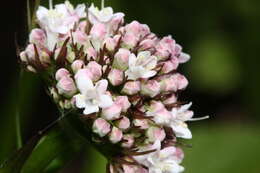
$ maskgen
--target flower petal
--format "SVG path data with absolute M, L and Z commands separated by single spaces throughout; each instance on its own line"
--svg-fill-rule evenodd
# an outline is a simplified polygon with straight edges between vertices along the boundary
M 76 107 L 81 108 L 85 108 L 86 106 L 85 98 L 84 95 L 80 94 L 75 95 L 74 97 L 76 101 Z
M 110 107 L 113 103 L 111 96 L 107 95 L 103 94 L 105 95 L 101 95 L 99 99 L 100 99 L 99 102 L 99 107 L 104 108 Z
M 106 92 L 108 85 L 108 81 L 106 80 L 101 80 L 97 82 L 95 86 L 96 89 L 99 94 L 104 94 Z
M 192 137 L 191 131 L 189 130 L 186 123 L 182 122 L 176 122 L 178 123 L 174 123 L 171 127 L 175 133 L 177 137 L 179 137 L 187 139 L 191 139 Z
M 142 77 L 143 78 L 149 78 L 154 76 L 154 74 L 155 76 L 157 72 L 152 70 L 153 71 L 148 71 L 143 74 Z
M 82 112 L 86 115 L 97 112 L 99 111 L 99 107 L 95 104 L 93 104 L 90 102 L 86 102 L 86 106 L 84 112 Z

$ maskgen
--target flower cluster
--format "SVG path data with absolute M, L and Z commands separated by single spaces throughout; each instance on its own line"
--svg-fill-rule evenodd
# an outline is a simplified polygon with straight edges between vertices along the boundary
M 170 36 L 160 38 L 150 31 L 149 27 L 136 21 L 125 25 L 123 13 L 114 13 L 112 8 L 108 7 L 99 9 L 93 5 L 86 7 L 83 3 L 75 8 L 67 1 L 63 4 L 57 4 L 55 8 L 47 9 L 41 6 L 37 12 L 37 20 L 39 27 L 32 30 L 29 39 L 29 45 L 20 53 L 21 62 L 28 70 L 42 75 L 46 81 L 51 95 L 60 108 L 64 110 L 76 109 L 82 117 L 86 118 L 91 122 L 89 127 L 96 139 L 96 143 L 108 143 L 118 147 L 119 154 L 113 155 L 113 159 L 109 160 L 109 172 L 142 173 L 179 173 L 185 169 L 180 165 L 184 155 L 177 138 L 191 139 L 192 135 L 185 122 L 193 120 L 193 111 L 189 110 L 191 104 L 178 101 L 178 92 L 185 89 L 189 83 L 186 77 L 177 72 L 178 65 L 188 61 L 190 56 L 182 52 L 182 47 Z

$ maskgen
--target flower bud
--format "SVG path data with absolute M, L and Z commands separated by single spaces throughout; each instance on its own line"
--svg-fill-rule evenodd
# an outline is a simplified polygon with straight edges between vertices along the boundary
M 124 76 L 123 71 L 117 69 L 113 69 L 109 72 L 108 77 L 108 78 L 110 82 L 113 86 L 116 86 L 120 85 L 123 81 Z
M 191 57 L 189 57 L 191 56 L 185 53 L 181 53 L 179 57 L 178 56 L 179 63 L 184 63 L 190 60 Z
M 92 62 L 89 62 L 86 68 L 89 70 L 92 75 L 92 78 L 90 78 L 94 81 L 95 81 L 99 80 L 102 75 L 102 69 L 101 65 L 100 65 L 96 62 L 94 61 L 90 61 Z
M 68 76 L 65 76 L 61 78 L 58 82 L 56 88 L 57 86 L 58 92 L 58 93 L 67 97 L 72 97 L 77 91 L 77 89 L 74 82 L 72 78 Z
M 184 76 L 180 74 L 176 74 L 172 77 L 176 78 L 177 84 L 177 88 L 180 90 L 185 89 L 187 87 L 188 83 L 188 81 L 185 76 Z
M 160 59 L 162 59 L 160 60 L 166 59 L 170 56 L 174 56 L 175 54 L 175 44 L 176 44 L 174 40 L 170 37 L 172 36 L 167 36 L 169 37 L 165 37 L 161 40 L 160 41 L 156 46 L 156 51 L 157 51 L 155 55 Z
M 122 140 L 123 136 L 123 134 L 121 130 L 115 127 L 114 126 L 111 132 L 110 131 L 109 137 L 110 141 L 115 144 L 116 143 L 120 142 Z
M 107 50 L 111 52 L 114 51 L 115 48 L 117 43 L 113 38 L 109 37 L 108 37 L 104 40 L 103 45 L 104 46 L 105 45 Z
M 116 121 L 116 124 L 119 129 L 124 130 L 128 129 L 130 126 L 130 121 L 127 117 L 123 116 L 122 118 Z
M 56 80 L 58 81 L 62 79 L 63 77 L 70 76 L 70 74 L 68 70 L 64 68 L 60 68 L 59 71 L 58 69 L 55 75 Z
M 86 52 L 88 59 L 93 58 L 95 61 L 97 57 L 97 51 L 92 47 L 90 47 L 86 49 Z
M 134 118 L 133 123 L 135 126 L 140 128 L 141 129 L 148 129 L 149 128 L 149 124 L 147 120 L 145 119 L 135 119 Z
M 59 100 L 59 96 L 55 88 L 53 87 L 49 88 L 49 90 L 50 94 L 55 102 L 57 102 Z
M 141 88 L 141 94 L 152 97 L 157 96 L 155 95 L 159 94 L 160 90 L 160 86 L 159 82 L 158 82 L 155 80 L 150 80 L 145 83 L 142 83 Z
M 102 117 L 107 120 L 114 120 L 119 118 L 120 116 L 121 110 L 122 110 L 121 106 L 115 103 L 111 106 L 103 109 L 102 110 Z
M 116 104 L 121 106 L 122 110 L 122 112 L 128 112 L 126 111 L 130 108 L 131 104 L 129 101 L 127 96 L 117 96 L 115 102 Z
M 42 51 L 39 58 L 40 58 L 41 63 L 46 64 L 50 64 L 51 60 L 50 61 L 50 57 L 48 53 L 44 51 Z
M 22 51 L 20 54 L 20 58 L 22 62 L 27 62 L 27 56 L 25 51 Z
M 46 41 L 46 37 L 45 32 L 41 29 L 35 28 L 37 29 L 33 29 L 30 34 L 29 39 L 30 43 L 33 43 L 37 45 L 44 46 Z
M 172 104 L 177 102 L 177 96 L 174 94 L 171 95 L 171 96 L 163 101 L 163 104 L 167 105 Z
M 167 91 L 165 92 L 172 91 L 177 91 L 178 87 L 177 82 L 175 77 L 171 76 L 168 78 L 163 79 L 160 83 L 162 92 L 163 91 Z
M 153 119 L 157 124 L 162 125 L 169 123 L 170 119 L 171 121 L 172 116 L 171 112 L 168 111 L 161 102 L 156 101 L 152 101 L 151 105 L 148 112 L 147 113 L 148 116 L 153 116 Z
M 132 147 L 134 143 L 134 139 L 133 135 L 124 135 L 123 137 L 123 141 L 121 146 L 125 148 L 131 148 Z
M 179 64 L 178 59 L 175 57 L 174 57 L 169 60 L 163 63 L 163 66 L 161 70 L 162 73 L 168 73 L 174 70 L 176 70 Z
M 28 60 L 34 60 L 35 58 L 35 52 L 34 45 L 32 44 L 30 44 L 26 47 L 25 52 L 27 56 Z
M 122 92 L 128 95 L 133 95 L 138 93 L 141 89 L 141 85 L 140 81 L 130 81 L 128 82 L 127 82 L 124 86 L 122 90 Z
M 30 65 L 29 65 L 26 67 L 28 71 L 35 73 L 37 73 L 37 70 L 33 67 Z
M 143 50 L 144 51 L 152 48 L 155 47 L 155 40 L 147 39 L 143 40 L 140 44 L 140 46 L 139 50 Z
M 77 60 L 73 62 L 71 66 L 72 69 L 74 73 L 77 73 L 78 70 L 83 69 L 85 65 L 83 61 L 81 60 Z
M 92 27 L 91 31 L 90 32 L 90 36 L 91 34 L 92 38 L 100 40 L 104 40 L 104 39 L 106 35 L 106 26 L 104 24 L 100 23 L 95 23 Z
M 93 132 L 98 134 L 100 137 L 104 137 L 106 135 L 110 132 L 110 124 L 105 120 L 101 118 L 99 118 L 95 120 L 93 124 Z
M 132 49 L 133 48 L 137 45 L 139 38 L 138 36 L 132 33 L 127 33 L 123 36 L 122 41 L 123 42 L 122 46 L 128 49 Z
M 115 57 L 113 63 L 113 67 L 120 70 L 126 70 L 128 67 L 128 63 L 129 57 L 131 53 L 129 50 L 122 48 L 120 49 L 119 49 L 117 53 L 116 52 Z
M 75 42 L 83 45 L 87 43 L 88 39 L 88 38 L 85 32 L 80 30 L 78 30 L 73 33 L 73 37 Z
M 151 142 L 155 142 L 157 140 L 163 141 L 165 139 L 166 135 L 164 129 L 163 129 L 156 127 L 150 127 L 147 131 L 147 136 L 149 141 Z

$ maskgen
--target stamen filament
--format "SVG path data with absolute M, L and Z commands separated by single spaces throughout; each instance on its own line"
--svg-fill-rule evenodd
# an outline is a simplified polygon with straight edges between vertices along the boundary
M 195 121 L 204 120 L 209 118 L 209 116 L 205 116 L 203 117 L 197 118 L 193 118 L 187 121 Z
M 53 0 L 49 0 L 49 9 L 51 9 L 52 11 L 53 7 Z

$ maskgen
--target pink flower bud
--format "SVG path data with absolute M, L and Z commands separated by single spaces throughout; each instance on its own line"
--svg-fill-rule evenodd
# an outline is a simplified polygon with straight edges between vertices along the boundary
M 124 16 L 126 16 L 122 13 L 116 13 L 112 19 L 109 23 L 110 28 L 110 32 L 112 33 L 116 31 L 118 29 L 119 25 L 124 23 Z
M 120 142 L 122 140 L 123 136 L 123 134 L 121 130 L 115 127 L 114 126 L 111 132 L 110 131 L 109 137 L 110 141 L 115 144 L 116 143 Z
M 167 105 L 172 104 L 177 102 L 177 96 L 174 94 L 171 95 L 171 96 L 163 101 L 163 104 Z
M 155 80 L 150 80 L 145 83 L 142 83 L 141 88 L 141 94 L 146 95 L 152 97 L 157 96 L 155 95 L 159 94 L 160 90 L 160 86 L 159 82 L 158 82 Z
M 124 130 L 128 129 L 130 126 L 130 121 L 127 117 L 123 116 L 122 118 L 116 121 L 116 124 L 119 129 Z
M 122 110 L 121 106 L 115 103 L 113 105 L 107 108 L 102 109 L 102 117 L 107 120 L 114 120 L 119 118 L 120 116 L 121 110 Z
M 163 129 L 156 127 L 150 127 L 147 131 L 148 140 L 151 142 L 155 142 L 157 140 L 163 141 L 165 139 L 166 135 L 164 129 Z
M 175 54 L 175 44 L 176 44 L 174 40 L 173 40 L 171 36 L 167 36 L 169 37 L 164 37 L 156 46 L 156 51 L 157 49 L 156 56 L 160 59 L 165 59 L 169 57 L 170 56 L 174 56 Z
M 86 68 L 91 72 L 92 76 L 91 80 L 92 79 L 94 81 L 95 81 L 99 80 L 102 75 L 102 69 L 101 65 L 100 65 L 96 62 L 94 61 L 90 61 L 92 62 L 89 62 Z
M 161 102 L 156 101 L 152 101 L 149 112 L 147 112 L 148 117 L 149 116 L 153 116 L 153 119 L 157 124 L 162 125 L 169 123 L 170 119 L 171 121 L 172 116 L 171 112 L 168 111 Z
M 103 40 L 104 40 L 104 39 L 106 35 L 106 26 L 104 24 L 100 23 L 95 23 L 92 28 L 90 32 L 90 34 L 94 39 Z
M 45 32 L 41 29 L 35 28 L 37 29 L 33 29 L 30 34 L 29 39 L 30 43 L 32 43 L 42 46 L 44 46 L 46 42 L 46 37 Z
M 48 53 L 44 51 L 41 51 L 40 55 L 39 59 L 40 58 L 41 63 L 45 64 L 49 64 L 51 61 L 50 62 L 50 57 Z
M 79 43 L 83 45 L 86 44 L 87 40 L 88 42 L 88 38 L 85 32 L 80 30 L 78 30 L 74 32 L 73 35 L 74 41 L 77 43 Z
M 129 101 L 127 96 L 117 96 L 115 102 L 116 104 L 121 106 L 122 110 L 122 112 L 128 112 L 126 111 L 130 108 L 131 104 Z
M 25 51 L 26 57 L 27 55 L 28 60 L 34 60 L 35 58 L 35 52 L 34 45 L 33 44 L 29 44 L 26 48 Z
M 110 82 L 113 86 L 117 86 L 121 84 L 123 82 L 123 78 L 124 76 L 123 71 L 117 69 L 113 69 L 109 72 L 108 77 L 108 78 Z
M 111 52 L 114 51 L 115 48 L 117 44 L 116 40 L 112 39 L 114 38 L 108 37 L 106 38 L 105 39 L 103 43 L 103 45 L 106 45 L 107 50 Z
M 105 120 L 101 118 L 99 118 L 95 120 L 93 124 L 93 132 L 98 134 L 100 137 L 104 137 L 106 135 L 110 132 L 110 124 Z
M 133 122 L 135 126 L 140 128 L 141 129 L 148 129 L 149 128 L 149 124 L 147 120 L 145 119 L 134 119 Z
M 124 173 L 149 173 L 147 172 L 149 171 L 144 168 L 133 165 L 123 165 L 123 169 Z
M 129 57 L 131 53 L 129 50 L 122 48 L 115 54 L 115 57 L 113 63 L 113 67 L 121 70 L 126 70 L 128 67 L 128 63 Z
M 191 56 L 185 53 L 181 53 L 179 57 L 178 56 L 179 63 L 184 63 L 190 60 L 191 57 L 189 57 Z
M 57 86 L 58 92 L 58 93 L 67 97 L 72 97 L 77 91 L 77 89 L 74 82 L 72 78 L 68 76 L 65 76 L 61 78 L 58 82 L 56 88 Z
M 163 63 L 163 66 L 161 70 L 162 73 L 168 73 L 174 70 L 176 70 L 179 64 L 178 59 L 175 57 L 174 57 L 169 60 Z
M 27 56 L 25 51 L 22 51 L 20 54 L 20 58 L 22 62 L 27 62 Z
M 178 147 L 176 147 L 176 151 L 175 151 L 174 155 L 177 159 L 179 163 L 184 159 L 184 153 L 182 149 Z
M 172 76 L 172 77 L 175 82 L 177 86 L 177 89 L 180 90 L 185 89 L 187 87 L 188 83 L 188 81 L 185 76 L 182 75 L 178 73 Z
M 88 59 L 93 58 L 95 61 L 97 57 L 97 51 L 92 47 L 90 47 L 86 49 L 86 52 Z
M 178 87 L 176 77 L 172 76 L 171 76 L 168 78 L 163 79 L 160 83 L 162 92 L 163 91 L 167 91 L 165 92 L 172 91 L 177 91 Z
M 132 33 L 126 33 L 123 37 L 122 39 L 123 43 L 123 47 L 126 47 L 127 49 L 131 49 L 135 47 L 137 45 L 139 38 L 138 36 Z
M 140 44 L 140 46 L 139 50 L 147 50 L 152 48 L 155 47 L 155 40 L 147 39 L 143 40 Z
M 72 69 L 74 73 L 77 73 L 78 70 L 83 69 L 85 65 L 83 61 L 81 60 L 77 60 L 73 62 L 71 66 Z
M 56 72 L 55 77 L 57 81 L 61 80 L 62 78 L 70 75 L 69 71 L 68 70 L 64 68 L 61 68 Z
M 133 135 L 124 135 L 123 138 L 122 147 L 127 148 L 131 148 L 132 147 L 134 143 L 134 139 Z
M 141 85 L 140 81 L 130 81 L 128 82 L 127 82 L 124 86 L 122 90 L 122 92 L 128 95 L 133 95 L 138 93 L 141 89 Z

